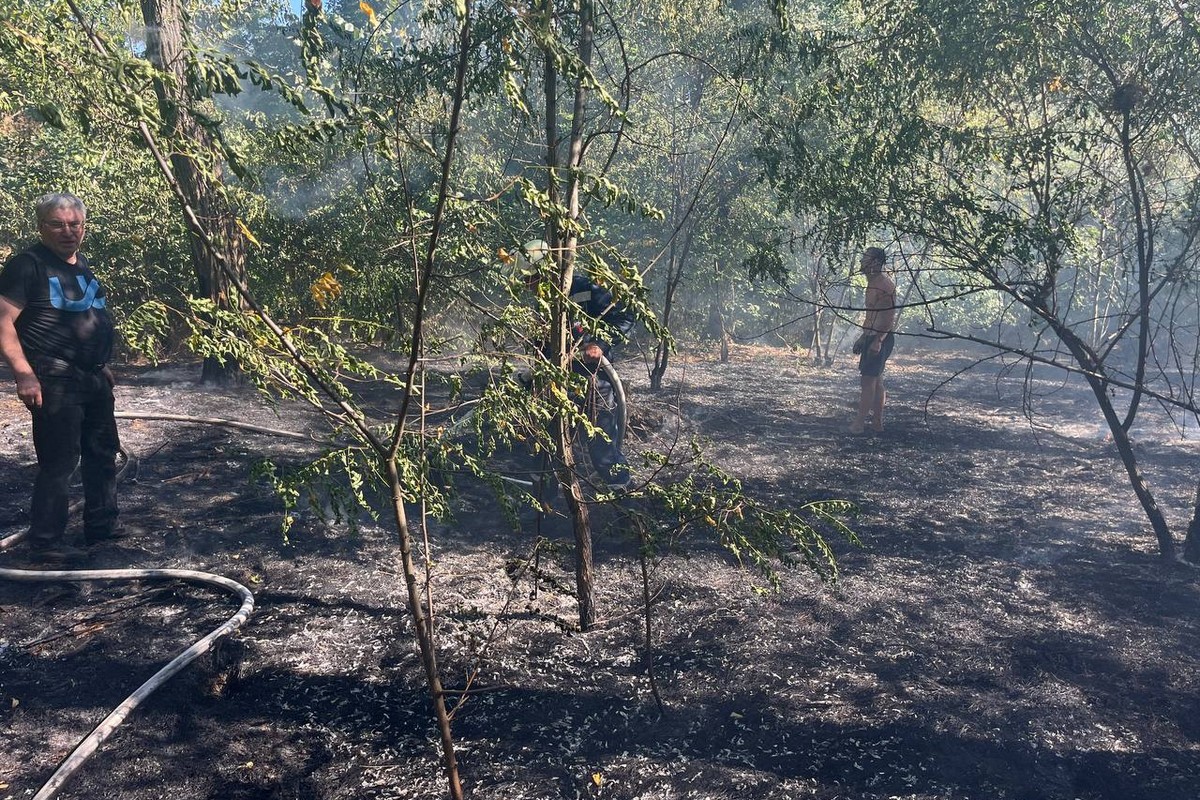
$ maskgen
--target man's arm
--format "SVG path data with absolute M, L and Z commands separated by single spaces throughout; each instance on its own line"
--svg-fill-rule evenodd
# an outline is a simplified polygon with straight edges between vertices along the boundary
M 22 310 L 21 306 L 0 295 L 0 355 L 6 360 L 13 372 L 16 381 L 18 398 L 30 409 L 42 406 L 42 397 L 41 386 L 28 361 L 21 346 L 16 330 L 15 323 Z
M 596 283 L 586 276 L 577 273 L 573 280 L 570 299 L 579 305 L 585 315 L 603 323 L 602 328 L 612 329 L 623 341 L 634 327 L 634 318 L 615 300 L 611 291 Z M 601 357 L 608 355 L 614 343 L 608 335 L 589 335 L 579 345 L 580 356 L 585 363 L 592 364 L 598 363 Z

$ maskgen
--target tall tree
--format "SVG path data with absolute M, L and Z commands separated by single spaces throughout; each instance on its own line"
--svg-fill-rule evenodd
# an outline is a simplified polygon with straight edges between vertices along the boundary
M 559 95 L 559 60 L 556 56 L 554 30 L 561 22 L 555 0 L 544 0 L 539 16 L 543 45 L 543 88 L 545 132 L 545 187 L 548 201 L 559 212 L 551 216 L 547 226 L 548 240 L 557 270 L 557 283 L 550 322 L 550 353 L 560 376 L 570 376 L 572 362 L 576 357 L 570 331 L 571 315 L 570 297 L 579 243 L 585 131 L 591 62 L 594 39 L 594 6 L 591 0 L 581 0 L 577 7 L 576 34 L 573 53 L 572 104 L 568 116 L 569 128 L 565 136 L 560 128 Z M 586 630 L 596 622 L 591 523 L 577 468 L 574 446 L 575 424 L 567 413 L 555 415 L 554 430 L 555 456 L 559 484 L 566 499 L 572 520 L 576 547 L 576 586 L 580 628 Z M 566 396 L 570 390 L 563 386 L 559 393 Z
M 1054 364 L 1082 375 L 1091 390 L 1164 557 L 1173 558 L 1177 549 L 1165 515 L 1141 472 L 1129 433 L 1145 396 L 1194 415 L 1195 359 L 1177 346 L 1190 338 L 1172 329 L 1169 307 L 1197 303 L 1188 275 L 1195 275 L 1200 218 L 1193 200 L 1200 191 L 1200 171 L 1189 154 L 1189 133 L 1200 119 L 1200 51 L 1185 40 L 1187 26 L 1176 4 L 1095 0 L 1086 4 L 936 1 L 915 6 L 846 6 L 846 26 L 825 33 L 814 69 L 797 86 L 794 118 L 767 131 L 766 164 L 778 191 L 792 207 L 816 213 L 828 238 L 847 243 L 881 235 L 917 242 L 937 266 L 959 276 L 960 288 L 996 292 L 1011 305 L 1007 319 L 1024 327 L 991 344 L 1032 361 Z M 1097 269 L 1131 276 L 1113 307 L 1100 320 L 1085 287 L 1098 284 Z M 1124 243 L 1098 262 L 1095 242 L 1113 226 Z M 941 335 L 964 335 L 941 327 Z
M 221 148 L 215 147 L 211 120 L 200 115 L 197 106 L 211 90 L 199 81 L 188 43 L 188 17 L 183 0 L 140 0 L 145 27 L 146 56 L 164 75 L 154 81 L 162 126 L 160 133 L 173 142 L 191 142 L 194 146 L 187 150 L 177 149 L 170 154 L 175 175 L 192 208 L 219 249 L 228 271 L 223 270 L 215 253 L 206 247 L 194 231 L 190 233 L 192 265 L 199 297 L 209 301 L 214 311 L 244 310 L 243 300 L 234 288 L 237 282 L 245 282 L 246 239 L 220 183 L 224 171 L 220 160 Z M 226 383 L 235 379 L 239 367 L 233 358 L 210 355 L 203 360 L 202 377 L 203 382 Z

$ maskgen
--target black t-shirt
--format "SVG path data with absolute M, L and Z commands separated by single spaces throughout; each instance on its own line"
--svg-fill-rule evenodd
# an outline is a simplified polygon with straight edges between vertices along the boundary
M 615 303 L 612 293 L 594 282 L 587 276 L 577 272 L 573 276 L 570 299 L 578 304 L 587 316 L 604 322 L 611 329 L 603 336 L 590 340 L 600 345 L 605 355 L 609 355 L 612 345 L 624 342 L 628 337 L 634 326 L 635 318 L 621 303 Z
M 8 260 L 0 274 L 0 294 L 22 308 L 15 327 L 26 358 L 32 362 L 40 356 L 61 359 L 87 370 L 105 364 L 111 356 L 114 337 L 114 326 L 106 305 L 106 293 L 90 269 L 85 256 L 77 254 L 77 264 L 69 265 L 40 243 Z

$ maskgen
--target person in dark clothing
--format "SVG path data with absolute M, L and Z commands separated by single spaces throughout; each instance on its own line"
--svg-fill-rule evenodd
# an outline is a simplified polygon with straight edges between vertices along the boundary
M 10 258 L 0 273 L 0 352 L 14 373 L 18 397 L 31 412 L 38 471 L 33 490 L 28 539 L 35 559 L 48 565 L 78 560 L 85 554 L 64 542 L 68 518 L 68 482 L 77 464 L 81 467 L 85 501 L 84 536 L 88 545 L 117 537 L 116 456 L 120 447 L 114 415 L 113 376 L 107 365 L 113 349 L 114 329 L 105 292 L 79 248 L 85 235 L 86 208 L 79 198 L 65 193 L 42 196 L 34 208 L 41 242 Z
M 622 304 L 615 302 L 612 292 L 598 284 L 587 275 L 575 271 L 568 299 L 578 306 L 584 317 L 603 323 L 599 333 L 588 333 L 581 321 L 572 324 L 577 356 L 572 365 L 573 372 L 586 378 L 588 389 L 580 401 L 589 418 L 605 435 L 588 436 L 586 442 L 591 461 L 600 478 L 613 488 L 626 488 L 631 480 L 631 474 L 620 441 L 623 422 L 618 416 L 622 411 L 617 401 L 617 390 L 608 371 L 603 368 L 602 358 L 611 362 L 615 356 L 616 346 L 623 342 L 634 327 L 635 318 Z M 521 265 L 526 283 L 536 281 L 536 264 L 549 256 L 549 247 L 538 239 L 524 244 Z
M 615 356 L 613 338 L 625 339 L 633 328 L 634 318 L 622 306 L 614 303 L 612 293 L 584 275 L 577 273 L 573 277 L 570 299 L 579 305 L 586 316 L 603 322 L 611 337 L 585 333 L 581 324 L 574 324 L 573 330 L 577 338 L 579 355 L 573 364 L 573 371 L 584 376 L 588 382 L 588 390 L 584 400 L 584 407 L 593 423 L 605 433 L 607 437 L 591 436 L 587 438 L 589 455 L 596 471 L 609 486 L 622 489 L 630 483 L 631 475 L 620 443 L 622 422 L 617 415 L 623 410 L 618 407 L 615 387 L 607 371 L 602 368 L 602 357 L 610 362 Z

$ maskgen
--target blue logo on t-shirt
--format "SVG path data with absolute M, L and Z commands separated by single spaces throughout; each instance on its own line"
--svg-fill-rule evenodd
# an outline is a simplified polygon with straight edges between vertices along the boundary
M 54 308 L 72 312 L 83 312 L 92 308 L 103 309 L 106 305 L 106 299 L 96 297 L 100 290 L 100 286 L 97 280 L 93 278 L 88 282 L 82 274 L 75 277 L 84 296 L 78 300 L 69 300 L 65 297 L 59 277 L 49 277 L 49 283 L 50 301 Z

